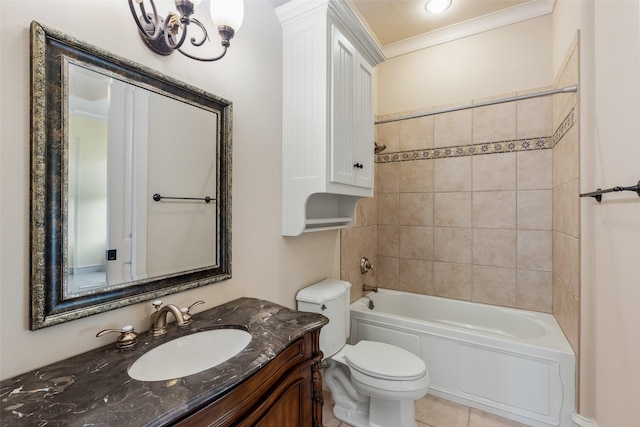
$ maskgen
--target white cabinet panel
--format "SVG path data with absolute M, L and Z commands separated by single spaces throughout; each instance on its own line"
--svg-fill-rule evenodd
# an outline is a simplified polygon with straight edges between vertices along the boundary
M 357 107 L 354 104 L 355 70 L 357 59 L 357 53 L 349 41 L 333 25 L 332 30 L 332 54 L 331 61 L 332 65 L 331 86 L 332 101 L 331 110 L 331 181 L 346 184 L 354 184 L 357 171 L 357 161 L 354 157 L 354 111 Z
M 374 158 L 373 154 L 374 128 L 373 101 L 372 91 L 373 79 L 372 77 L 373 69 L 362 57 L 358 57 L 358 62 L 355 70 L 356 74 L 354 92 L 354 103 L 353 120 L 354 143 L 353 150 L 355 159 L 361 166 L 357 171 L 354 184 L 362 187 L 373 188 L 374 180 Z

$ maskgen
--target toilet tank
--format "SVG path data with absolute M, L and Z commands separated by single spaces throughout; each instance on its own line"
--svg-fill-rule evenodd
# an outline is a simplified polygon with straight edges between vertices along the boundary
M 323 352 L 325 358 L 332 356 L 340 350 L 346 343 L 349 336 L 350 320 L 350 314 L 349 310 L 350 300 L 350 291 L 351 283 L 333 279 L 326 279 L 299 291 L 296 297 L 298 311 L 321 313 L 329 319 L 329 323 L 322 328 L 320 335 L 320 348 Z

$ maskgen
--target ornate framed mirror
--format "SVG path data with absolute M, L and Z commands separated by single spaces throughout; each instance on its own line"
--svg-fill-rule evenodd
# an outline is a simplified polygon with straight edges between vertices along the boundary
M 177 292 L 222 281 L 231 277 L 231 214 L 232 106 L 231 102 L 37 23 L 33 21 L 31 30 L 31 330 L 38 329 Z

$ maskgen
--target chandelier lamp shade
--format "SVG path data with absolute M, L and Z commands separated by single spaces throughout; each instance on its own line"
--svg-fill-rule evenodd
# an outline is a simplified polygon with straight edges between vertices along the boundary
M 159 9 L 158 4 L 167 2 L 163 0 L 128 0 L 130 10 L 139 30 L 140 37 L 151 50 L 160 55 L 170 55 L 176 50 L 187 57 L 201 61 L 216 61 L 225 56 L 231 40 L 242 24 L 244 12 L 244 5 L 243 0 L 211 0 L 210 5 L 211 18 L 219 33 L 223 50 L 220 55 L 208 58 L 196 56 L 182 49 L 188 37 L 189 28 L 198 27 L 195 31 L 196 35 L 189 38 L 190 45 L 197 47 L 203 46 L 205 42 L 210 41 L 206 27 L 201 21 L 194 17 L 194 11 L 200 4 L 202 0 L 173 0 L 175 10 L 170 10 L 164 15 Z

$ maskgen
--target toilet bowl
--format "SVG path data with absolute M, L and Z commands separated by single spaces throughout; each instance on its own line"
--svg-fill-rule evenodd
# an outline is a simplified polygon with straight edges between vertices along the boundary
M 430 379 L 423 361 L 413 354 L 403 349 L 388 344 L 368 341 L 361 341 L 354 345 L 346 345 L 335 355 L 330 358 L 329 368 L 324 373 L 325 381 L 334 398 L 334 415 L 337 419 L 357 427 L 416 427 L 414 401 L 423 397 L 428 391 Z M 359 396 L 354 399 L 345 399 L 345 388 L 353 387 L 352 396 Z M 344 376 L 341 383 L 336 383 L 335 376 Z M 353 400 L 357 401 L 356 405 L 351 404 Z
M 370 341 L 361 341 L 353 345 L 346 344 L 349 333 L 349 289 L 351 285 L 347 282 L 328 279 L 299 291 L 297 297 L 299 310 L 321 313 L 328 317 L 330 321 L 321 331 L 320 340 L 320 347 L 325 356 L 324 382 L 331 392 L 335 404 L 333 411 L 336 418 L 355 427 L 416 427 L 414 401 L 423 397 L 428 391 L 430 379 L 423 360 L 410 352 L 389 344 Z
M 424 361 L 411 353 L 398 347 L 384 343 L 368 341 L 360 341 L 354 346 L 346 345 L 340 353 L 344 353 L 344 358 L 351 371 L 352 381 L 358 390 L 363 391 L 372 396 L 388 399 L 408 399 L 415 400 L 421 398 L 426 394 L 429 384 L 429 378 Z

